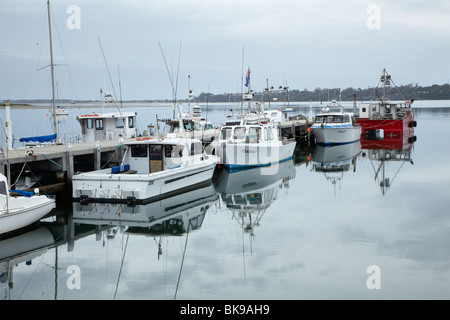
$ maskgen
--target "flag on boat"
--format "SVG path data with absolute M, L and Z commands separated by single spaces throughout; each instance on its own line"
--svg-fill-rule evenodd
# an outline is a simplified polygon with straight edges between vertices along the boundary
M 250 74 L 251 72 L 249 68 L 246 75 L 246 81 L 245 86 L 247 87 L 249 86 L 250 78 Z

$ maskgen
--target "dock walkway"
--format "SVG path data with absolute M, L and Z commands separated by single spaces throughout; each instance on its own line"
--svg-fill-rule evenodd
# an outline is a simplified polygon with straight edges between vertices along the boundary
M 91 168 L 91 170 L 97 170 L 107 163 L 111 162 L 113 164 L 118 163 L 122 157 L 124 150 L 123 144 L 125 140 L 104 140 L 102 141 L 88 142 L 68 144 L 57 144 L 53 145 L 25 147 L 9 150 L 4 150 L 0 157 L 0 172 L 5 175 L 9 172 L 11 173 L 10 178 L 13 183 L 23 173 L 25 168 L 33 173 L 33 175 L 53 173 L 70 186 L 73 176 L 76 172 L 77 168 L 77 164 L 82 164 Z

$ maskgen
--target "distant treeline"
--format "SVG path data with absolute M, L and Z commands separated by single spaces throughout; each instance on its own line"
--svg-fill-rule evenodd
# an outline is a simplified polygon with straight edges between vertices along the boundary
M 368 88 L 364 89 L 351 87 L 346 89 L 334 88 L 317 88 L 312 91 L 306 89 L 302 90 L 294 89 L 287 92 L 281 90 L 258 92 L 253 92 L 255 101 L 266 101 L 271 100 L 284 101 L 288 100 L 292 102 L 327 101 L 335 100 L 352 101 L 355 94 L 357 101 L 368 101 L 377 99 L 376 93 L 383 95 L 383 89 Z M 391 100 L 407 99 L 422 100 L 443 100 L 450 99 L 450 84 L 436 85 L 423 87 L 412 83 L 411 84 L 399 86 L 394 88 L 391 87 L 386 93 Z M 241 101 L 241 93 L 230 93 L 216 94 L 204 92 L 190 99 L 192 103 L 217 102 L 230 102 L 232 103 Z M 11 100 L 11 104 L 49 103 L 51 100 Z M 144 102 L 153 103 L 157 102 L 170 103 L 173 101 L 166 99 L 146 99 L 144 100 L 128 100 L 125 102 Z M 90 102 L 94 102 L 99 100 L 68 100 L 58 99 L 58 103 Z M 0 106 L 4 105 L 4 101 L 0 101 Z
M 321 101 L 329 101 L 334 100 L 352 101 L 355 94 L 358 101 L 377 100 L 377 94 L 383 96 L 383 88 L 378 88 L 376 92 L 374 88 L 368 88 L 364 89 L 351 87 L 346 89 L 334 88 L 317 88 L 312 91 L 305 89 L 300 91 L 299 89 L 289 90 L 288 93 L 284 92 L 273 92 L 269 91 L 261 92 L 253 92 L 255 101 L 268 100 L 268 93 L 271 100 L 275 99 L 279 101 L 283 101 L 287 99 L 298 102 Z M 404 99 L 427 100 L 441 100 L 450 99 L 450 84 L 436 85 L 423 87 L 416 84 L 410 84 L 387 89 L 385 94 L 392 100 Z M 219 94 L 201 93 L 192 100 L 194 102 L 231 102 L 240 101 L 241 94 L 229 93 Z

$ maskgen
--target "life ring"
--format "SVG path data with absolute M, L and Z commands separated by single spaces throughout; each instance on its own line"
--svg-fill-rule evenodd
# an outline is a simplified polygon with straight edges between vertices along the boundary
M 26 155 L 29 157 L 34 155 L 34 151 L 32 150 L 30 150 L 26 152 Z

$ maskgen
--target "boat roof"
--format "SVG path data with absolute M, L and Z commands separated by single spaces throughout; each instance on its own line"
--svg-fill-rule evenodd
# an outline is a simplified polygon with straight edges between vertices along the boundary
M 330 112 L 320 113 L 315 116 L 328 116 L 330 115 L 335 116 L 339 115 L 340 116 L 347 115 L 352 116 L 355 114 L 352 112 L 346 112 L 337 111 L 333 112 Z
M 397 104 L 412 104 L 413 102 L 409 100 L 389 100 L 383 101 L 385 102 L 378 100 L 374 100 L 376 101 L 365 101 L 360 103 L 360 105 L 377 104 L 384 104 L 388 105 Z
M 123 118 L 137 115 L 137 112 L 121 112 L 101 113 L 97 113 L 93 112 L 95 113 L 81 115 L 76 117 L 77 120 L 92 118 Z
M 185 144 L 189 145 L 192 143 L 196 142 L 201 143 L 200 139 L 182 138 L 169 136 L 160 138 L 155 136 L 155 137 L 151 136 L 149 137 L 140 137 L 131 139 L 124 142 L 125 145 L 149 144 L 159 144 L 172 145 Z

